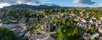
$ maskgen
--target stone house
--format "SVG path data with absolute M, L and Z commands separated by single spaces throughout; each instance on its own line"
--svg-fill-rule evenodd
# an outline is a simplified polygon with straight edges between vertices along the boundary
M 57 26 L 54 25 L 54 24 L 47 22 L 45 22 L 44 25 L 42 25 L 41 29 L 44 31 L 48 32 L 55 31 L 57 27 Z

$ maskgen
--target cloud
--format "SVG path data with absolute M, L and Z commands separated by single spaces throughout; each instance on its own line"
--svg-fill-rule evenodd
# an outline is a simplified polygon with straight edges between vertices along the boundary
M 18 3 L 22 4 L 31 3 L 40 3 L 36 0 L 0 0 L 0 3 L 4 3 L 13 4 L 20 4 Z
M 102 3 L 98 3 L 100 4 L 96 4 L 95 7 L 102 7 Z
M 0 8 L 5 7 L 3 6 L 8 6 L 18 4 L 24 4 L 37 5 L 41 3 L 37 0 L 0 0 Z
M 74 3 L 81 4 L 86 4 L 91 5 L 95 3 L 94 0 L 74 0 Z
M 5 6 L 10 6 L 12 4 L 5 3 L 1 3 L 0 5 L 0 9 L 1 8 Z

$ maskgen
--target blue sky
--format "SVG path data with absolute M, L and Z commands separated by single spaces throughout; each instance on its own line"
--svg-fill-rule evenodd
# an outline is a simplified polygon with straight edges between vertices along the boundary
M 85 4 L 77 4 L 73 2 L 76 0 L 42 0 L 41 2 L 45 1 L 46 2 L 58 5 L 62 6 L 66 6 L 77 7 L 91 7 L 102 6 L 102 0 L 94 0 L 95 3 L 91 5 Z
M 93 0 L 95 1 L 91 0 L 0 0 L 0 8 L 2 8 L 6 6 L 14 5 L 19 4 L 26 4 L 33 5 L 46 4 L 46 3 L 51 4 L 55 4 L 60 6 L 73 7 L 102 7 L 102 0 Z

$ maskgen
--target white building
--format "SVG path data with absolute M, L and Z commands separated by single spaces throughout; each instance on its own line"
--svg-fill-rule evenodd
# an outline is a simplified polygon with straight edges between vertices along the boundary
M 91 35 L 91 39 L 98 38 L 99 37 L 99 33 L 94 33 L 96 34 Z
M 0 26 L 3 26 L 3 23 L 0 23 Z

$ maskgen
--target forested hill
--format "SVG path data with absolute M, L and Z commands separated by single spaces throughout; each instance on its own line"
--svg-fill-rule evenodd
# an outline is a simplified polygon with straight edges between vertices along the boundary
M 56 8 L 60 8 L 60 6 L 54 5 L 49 6 L 47 5 L 37 5 L 39 6 L 33 5 L 21 4 L 17 4 L 19 5 L 13 5 L 4 7 L 3 9 L 11 8 L 15 8 L 13 9 L 18 8 L 23 8 L 34 9 L 34 10 L 37 9 L 47 9 Z

